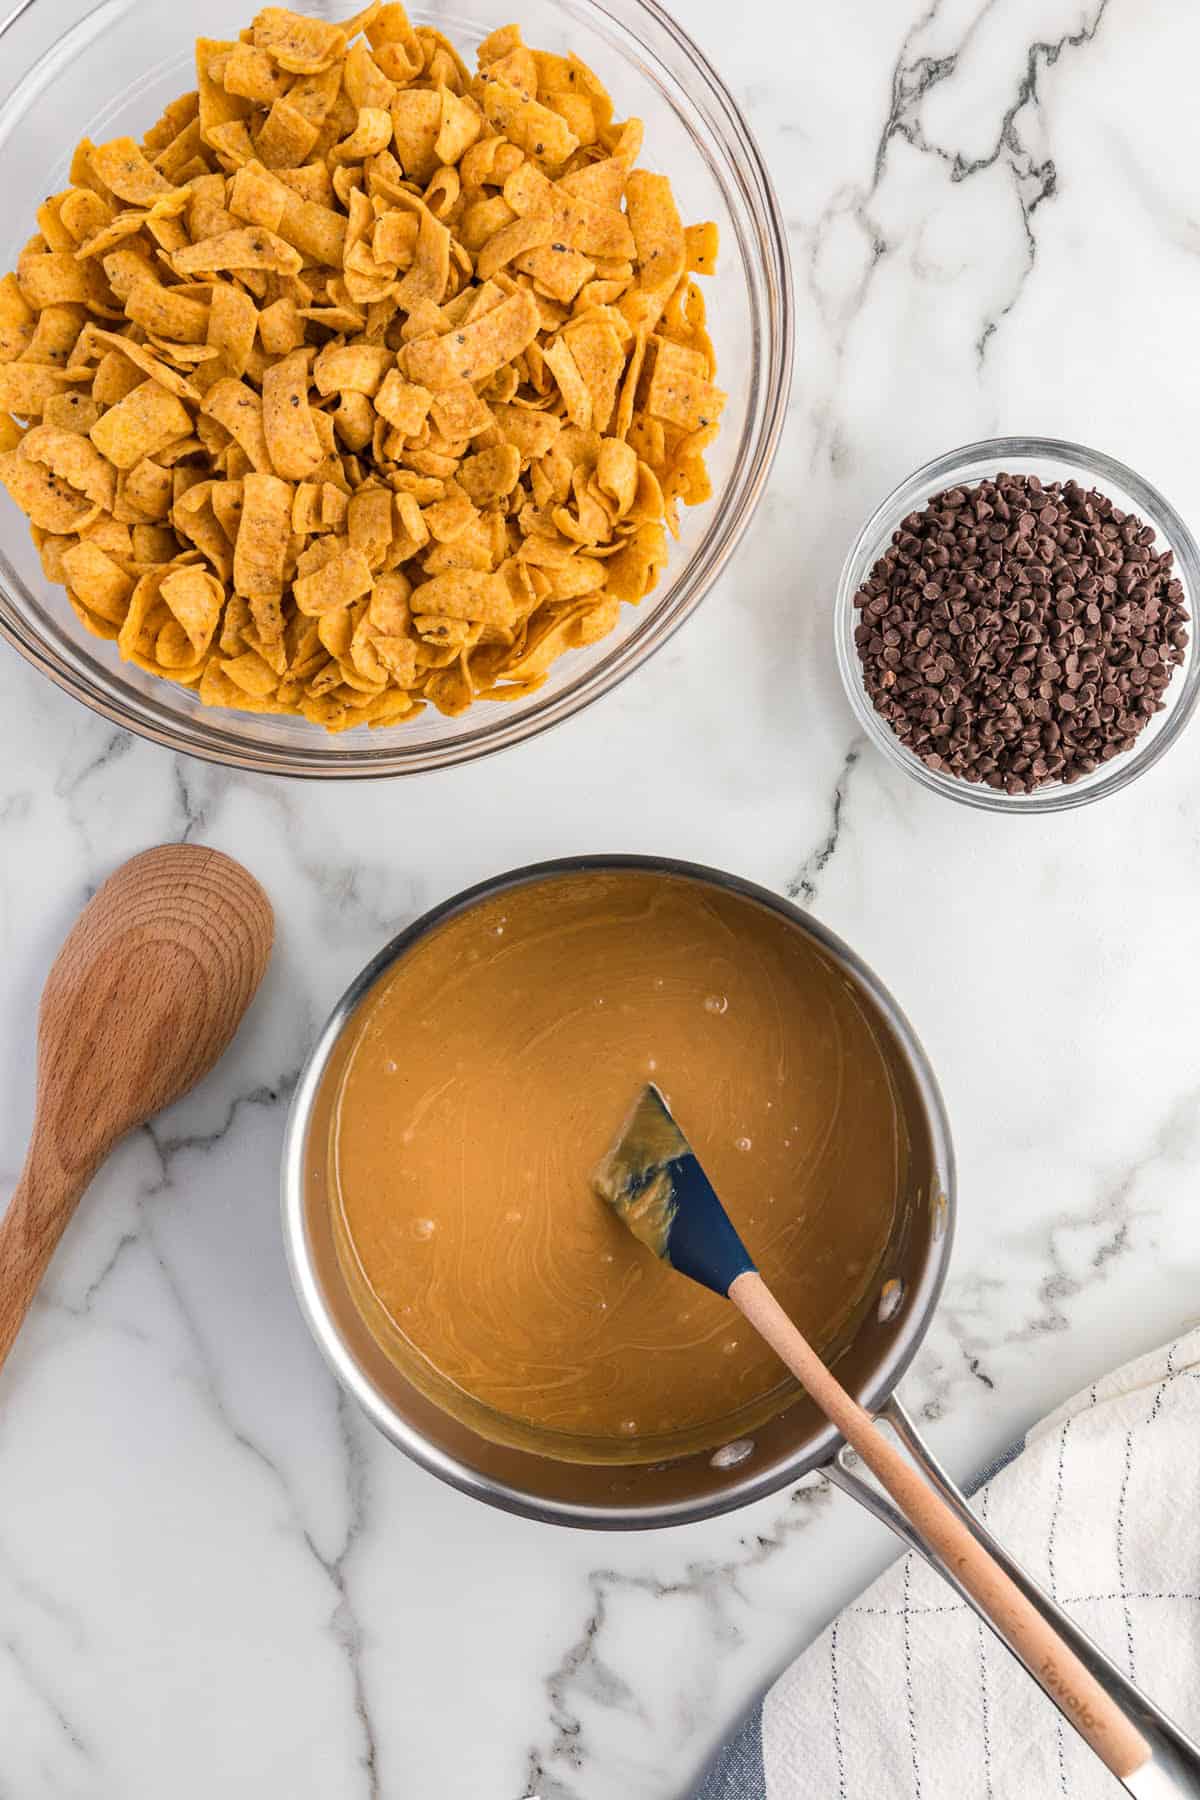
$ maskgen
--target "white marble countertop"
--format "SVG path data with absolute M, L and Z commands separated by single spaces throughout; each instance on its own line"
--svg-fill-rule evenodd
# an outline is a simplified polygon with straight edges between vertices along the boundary
M 281 934 L 264 992 L 232 1054 L 196 1096 L 124 1146 L 90 1192 L 0 1382 L 0 1794 L 26 1800 L 288 1796 L 288 1800 L 676 1800 L 743 1704 L 894 1552 L 885 1532 L 820 1482 L 706 1526 L 626 1538 L 561 1532 L 497 1514 L 444 1488 L 386 1445 L 340 1398 L 292 1303 L 277 1227 L 276 1166 L 290 1087 L 317 1023 L 367 955 L 425 906 L 502 867 L 592 848 L 658 852 L 724 865 L 801 899 L 854 945 L 892 987 L 924 1038 L 950 1105 L 962 1175 L 960 1235 L 945 1301 L 905 1391 L 949 1465 L 964 1476 L 1070 1391 L 1194 1317 L 1198 1295 L 1200 733 L 1119 798 L 1057 818 L 1005 820 L 953 806 L 915 788 L 859 743 L 835 673 L 828 616 L 836 571 L 864 511 L 917 462 L 955 442 L 1007 430 L 1077 437 L 1132 462 L 1200 521 L 1196 67 L 1200 16 L 1173 0 L 848 0 L 838 8 L 752 0 L 677 0 L 673 9 L 721 67 L 760 133 L 788 218 L 797 276 L 798 352 L 792 417 L 770 490 L 743 549 L 704 608 L 648 670 L 552 737 L 456 773 L 336 790 L 227 775 L 113 731 L 0 650 L 0 1192 L 15 1179 L 31 1114 L 33 1009 L 51 955 L 86 895 L 120 859 L 153 842 L 188 837 L 243 857 L 272 893 Z

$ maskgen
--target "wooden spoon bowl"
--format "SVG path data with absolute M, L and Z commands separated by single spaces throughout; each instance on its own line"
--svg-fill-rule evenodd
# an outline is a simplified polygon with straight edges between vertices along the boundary
M 119 1139 L 189 1091 L 212 1067 L 230 1042 L 262 979 L 273 942 L 273 912 L 264 891 L 241 865 L 213 849 L 169 844 L 135 856 L 107 881 L 82 912 L 49 973 L 39 1011 L 35 1122 L 25 1165 L 0 1228 L 0 1365 L 6 1356 L 65 1226 L 95 1172 Z

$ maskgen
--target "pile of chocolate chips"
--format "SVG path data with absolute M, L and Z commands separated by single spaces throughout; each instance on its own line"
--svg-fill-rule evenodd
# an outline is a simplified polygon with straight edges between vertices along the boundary
M 933 769 L 1019 795 L 1050 782 L 1073 782 L 1128 748 L 1163 704 L 1161 697 L 1186 650 L 1188 617 L 1170 549 L 1156 550 L 1153 528 L 1075 482 L 1043 484 L 1035 477 L 1001 473 L 970 488 L 951 488 L 905 519 L 853 602 L 862 614 L 855 631 L 868 696 L 901 741 Z

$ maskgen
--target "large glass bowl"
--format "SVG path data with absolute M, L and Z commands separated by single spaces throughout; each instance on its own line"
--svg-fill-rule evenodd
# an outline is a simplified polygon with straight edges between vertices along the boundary
M 738 542 L 763 490 L 786 410 L 792 359 L 790 274 L 783 222 L 764 164 L 741 112 L 700 50 L 654 0 L 458 0 L 444 8 L 436 3 L 410 6 L 411 17 L 444 30 L 468 56 L 487 33 L 517 15 L 528 43 L 581 56 L 610 88 L 618 114 L 645 120 L 645 165 L 669 173 L 685 221 L 716 220 L 722 237 L 718 274 L 704 286 L 722 385 L 730 393 L 720 437 L 708 455 L 715 498 L 684 513 L 681 537 L 655 591 L 638 608 L 626 607 L 611 637 L 560 659 L 544 688 L 515 705 L 480 701 L 460 719 L 446 719 L 431 708 L 410 724 L 331 736 L 304 720 L 203 708 L 186 689 L 139 672 L 79 626 L 62 591 L 45 580 L 23 516 L 0 494 L 0 631 L 30 662 L 67 691 L 121 726 L 175 749 L 237 767 L 301 776 L 360 777 L 416 772 L 458 763 L 516 743 L 564 719 L 609 690 L 662 646 L 706 594 Z M 103 0 L 97 5 L 25 0 L 0 28 L 0 272 L 13 266 L 44 197 L 65 185 L 71 152 L 80 137 L 140 136 L 169 100 L 194 86 L 194 37 L 234 37 L 256 11 L 256 0 Z M 294 0 L 295 8 L 339 19 L 354 12 L 356 0 Z
M 838 665 L 849 700 L 866 734 L 890 761 L 927 788 L 947 797 L 990 811 L 1031 815 L 1068 809 L 1115 794 L 1154 765 L 1180 736 L 1200 700 L 1200 652 L 1197 647 L 1197 609 L 1200 604 L 1200 552 L 1190 529 L 1174 507 L 1145 479 L 1113 457 L 1071 442 L 1030 437 L 989 439 L 958 448 L 919 468 L 877 507 L 861 529 L 844 565 L 835 602 L 834 624 Z M 954 486 L 969 487 L 1000 472 L 1100 489 L 1121 511 L 1134 513 L 1154 529 L 1158 545 L 1174 552 L 1174 572 L 1182 583 L 1189 620 L 1186 654 L 1163 694 L 1164 709 L 1153 716 L 1130 748 L 1071 783 L 1049 782 L 1030 793 L 1012 793 L 930 768 L 898 738 L 869 697 L 854 634 L 861 617 L 853 600 L 905 517 L 924 508 L 934 496 Z

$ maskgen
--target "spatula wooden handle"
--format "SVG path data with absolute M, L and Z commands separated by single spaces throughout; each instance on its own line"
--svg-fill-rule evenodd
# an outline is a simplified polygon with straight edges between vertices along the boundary
M 68 1172 L 50 1167 L 34 1146 L 5 1212 L 0 1219 L 0 1364 L 1 1368 L 25 1317 L 60 1238 L 94 1172 L 90 1167 Z
M 879 1431 L 869 1414 L 849 1395 L 804 1338 L 757 1273 L 740 1274 L 730 1287 L 728 1296 L 789 1369 L 865 1463 L 930 1550 L 947 1566 L 1007 1643 L 1115 1776 L 1125 1780 L 1151 1760 L 1151 1746 L 1088 1670 L 904 1455 Z

